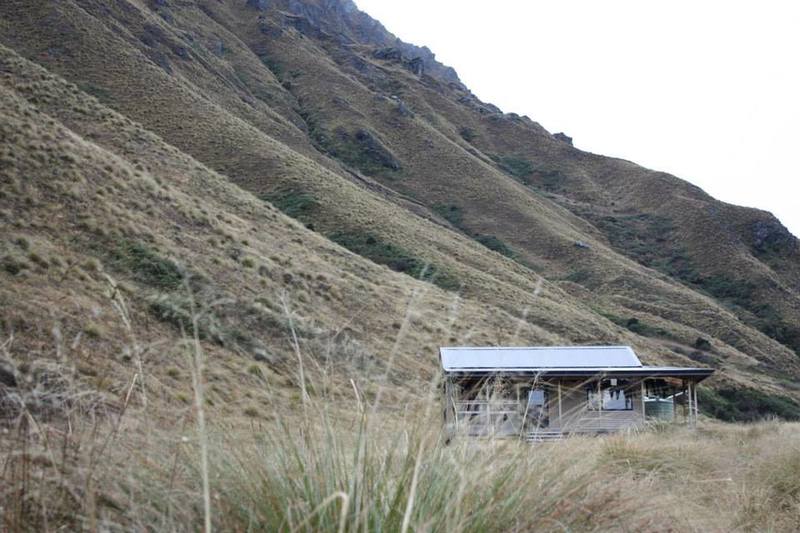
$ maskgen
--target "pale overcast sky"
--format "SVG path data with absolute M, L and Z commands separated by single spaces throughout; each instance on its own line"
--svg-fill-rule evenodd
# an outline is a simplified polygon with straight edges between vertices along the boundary
M 748 1 L 538 0 L 356 0 L 357 5 L 405 41 L 428 46 L 440 61 L 455 68 L 463 82 L 482 100 L 495 104 L 504 111 L 525 114 L 552 132 L 565 131 L 581 149 L 631 160 L 649 168 L 669 172 L 698 185 L 720 200 L 773 211 L 794 234 L 800 236 L 800 175 L 797 159 L 800 147 L 800 1 Z

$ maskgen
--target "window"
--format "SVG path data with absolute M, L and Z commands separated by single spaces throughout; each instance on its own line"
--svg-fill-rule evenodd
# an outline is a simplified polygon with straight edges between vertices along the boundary
M 547 427 L 549 418 L 548 415 L 548 394 L 546 390 L 542 388 L 531 388 L 527 390 L 527 406 L 525 406 L 525 416 L 529 423 L 534 423 L 540 427 Z
M 541 389 L 533 389 L 529 391 L 528 400 L 528 404 L 529 408 L 537 407 L 540 408 L 545 405 L 545 391 Z
M 605 379 L 600 382 L 599 392 L 597 383 L 587 386 L 588 404 L 588 409 L 596 411 L 600 410 L 607 411 L 633 410 L 633 393 L 627 388 L 628 384 L 626 380 L 610 379 Z

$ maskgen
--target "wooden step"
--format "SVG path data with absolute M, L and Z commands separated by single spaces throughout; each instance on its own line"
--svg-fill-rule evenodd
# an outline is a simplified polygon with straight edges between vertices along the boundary
M 559 430 L 535 430 L 528 433 L 526 437 L 526 442 L 542 442 L 560 440 L 564 437 L 563 433 Z

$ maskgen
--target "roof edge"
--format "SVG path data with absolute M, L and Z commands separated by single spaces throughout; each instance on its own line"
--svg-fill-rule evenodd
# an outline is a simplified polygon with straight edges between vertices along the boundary
M 559 350 L 582 349 L 633 349 L 628 345 L 564 345 L 562 346 L 477 346 L 440 346 L 438 351 L 447 350 Z
M 447 375 L 473 376 L 512 375 L 527 376 L 534 375 L 544 377 L 580 377 L 584 378 L 605 376 L 618 377 L 660 377 L 693 378 L 698 382 L 710 377 L 716 369 L 708 368 L 682 367 L 646 367 L 619 367 L 593 368 L 589 367 L 579 368 L 463 368 L 443 371 Z

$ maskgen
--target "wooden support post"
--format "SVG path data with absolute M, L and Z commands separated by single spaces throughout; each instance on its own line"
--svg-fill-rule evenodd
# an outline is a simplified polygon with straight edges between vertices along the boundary
M 558 407 L 559 429 L 563 431 L 562 414 L 562 399 L 561 382 L 560 378 L 557 385 L 558 403 Z
M 452 427 L 455 433 L 458 431 L 458 415 L 454 397 L 453 396 L 453 384 L 449 376 L 445 376 L 445 408 L 444 415 L 446 427 L 449 421 L 449 417 L 448 414 L 452 414 Z
M 595 416 L 599 418 L 601 417 L 601 412 L 603 409 L 603 397 L 601 385 L 602 385 L 602 379 L 598 379 L 597 385 L 598 405 Z
M 683 422 L 688 423 L 687 407 L 686 382 L 685 380 L 681 380 L 681 394 L 683 398 L 682 407 L 683 416 L 684 416 Z
M 645 379 L 641 379 L 641 399 L 642 415 L 642 419 L 643 423 L 646 423 L 646 413 L 645 396 L 646 394 Z
M 487 379 L 486 396 L 486 412 L 485 429 L 489 434 L 493 433 L 492 427 L 491 410 L 491 393 L 490 389 L 492 385 L 491 385 Z
M 450 382 L 449 378 L 445 375 L 444 382 L 444 409 L 443 414 L 445 425 L 448 420 L 448 411 L 450 403 L 451 397 Z
M 675 400 L 676 400 L 676 388 L 674 385 L 670 385 L 672 394 L 671 395 L 673 407 L 673 423 L 677 423 L 677 408 Z
M 697 384 L 696 382 L 693 386 L 693 392 L 694 394 L 693 403 L 695 411 L 694 415 L 695 426 L 697 422 L 699 417 L 699 408 L 697 394 Z
M 691 427 L 693 415 L 693 411 L 691 397 L 691 382 L 687 382 L 686 387 L 686 391 L 685 395 L 687 404 L 687 422 Z

